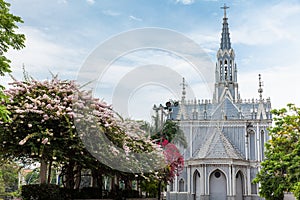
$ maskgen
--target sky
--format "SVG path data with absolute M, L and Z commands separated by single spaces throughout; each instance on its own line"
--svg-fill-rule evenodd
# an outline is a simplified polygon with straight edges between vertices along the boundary
M 211 81 L 214 77 L 213 73 L 216 60 L 216 54 L 219 48 L 221 35 L 223 10 L 219 8 L 225 4 L 230 7 L 227 11 L 232 46 L 235 52 L 238 74 L 239 91 L 242 99 L 259 98 L 258 89 L 258 74 L 262 75 L 263 85 L 263 98 L 271 97 L 272 108 L 280 108 L 285 107 L 287 103 L 294 103 L 299 106 L 300 98 L 298 86 L 300 85 L 300 67 L 298 63 L 300 56 L 300 0 L 270 0 L 266 1 L 256 0 L 233 0 L 229 1 L 209 0 L 122 0 L 118 1 L 106 0 L 7 0 L 11 5 L 11 12 L 24 20 L 24 24 L 19 24 L 19 32 L 26 34 L 26 47 L 19 51 L 10 50 L 6 56 L 12 60 L 12 75 L 18 79 L 22 79 L 23 74 L 22 65 L 34 79 L 42 80 L 51 78 L 51 73 L 58 74 L 61 79 L 67 79 L 76 80 L 80 83 L 92 82 L 89 86 L 95 96 L 113 105 L 116 111 L 127 117 L 151 121 L 152 107 L 170 100 L 179 100 L 181 96 L 181 84 L 183 76 L 187 83 L 187 98 L 212 99 Z M 12 80 L 7 76 L 0 79 L 0 84 L 6 84 Z

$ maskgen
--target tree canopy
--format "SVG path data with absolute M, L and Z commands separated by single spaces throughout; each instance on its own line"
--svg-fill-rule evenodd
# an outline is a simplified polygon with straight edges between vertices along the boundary
M 0 76 L 4 76 L 6 72 L 7 73 L 11 72 L 10 65 L 11 61 L 5 56 L 5 54 L 10 48 L 14 49 L 19 50 L 25 46 L 24 44 L 25 38 L 24 34 L 19 34 L 15 32 L 18 28 L 17 23 L 23 23 L 23 22 L 21 18 L 10 13 L 9 7 L 11 5 L 3 0 L 0 0 Z M 4 87 L 0 84 L 0 119 L 8 120 L 8 111 L 6 110 L 5 103 L 7 99 L 6 98 L 3 92 Z
M 294 192 L 295 198 L 300 199 L 300 168 L 299 166 L 300 160 L 300 109 L 292 104 L 288 104 L 288 108 L 284 108 L 272 111 L 275 125 L 269 129 L 270 139 L 266 145 L 266 153 L 265 151 L 266 159 L 261 164 L 262 168 L 261 170 L 253 182 L 260 183 L 260 195 L 264 197 L 268 200 L 283 199 L 285 192 L 289 191 Z
M 141 128 L 141 124 L 131 120 L 123 120 L 113 111 L 111 106 L 96 98 L 92 97 L 91 92 L 82 90 L 74 81 L 60 80 L 56 75 L 50 80 L 38 81 L 26 76 L 24 81 L 13 80 L 10 88 L 4 91 L 8 98 L 7 105 L 10 121 L 0 121 L 0 150 L 2 159 L 23 161 L 23 163 L 40 162 L 40 173 L 41 183 L 46 183 L 47 165 L 50 170 L 52 163 L 61 166 L 67 188 L 75 188 L 75 174 L 83 168 L 101 171 L 101 173 L 114 174 L 118 173 L 123 175 L 138 174 L 143 178 L 169 181 L 182 170 L 183 160 L 177 148 L 168 142 L 158 143 L 149 138 Z M 167 126 L 171 129 L 177 131 L 173 126 Z

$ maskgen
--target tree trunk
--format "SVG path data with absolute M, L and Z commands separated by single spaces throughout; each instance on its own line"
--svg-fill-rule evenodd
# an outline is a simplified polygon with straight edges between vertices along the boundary
M 47 172 L 47 163 L 45 159 L 41 158 L 40 163 L 40 184 L 46 184 Z
M 158 200 L 162 199 L 161 198 L 161 181 L 159 181 L 158 188 Z
M 52 159 L 49 163 L 48 170 L 48 179 L 47 183 L 50 184 L 51 182 L 51 176 L 52 168 L 51 170 L 52 166 Z
M 82 168 L 81 166 L 77 164 L 75 167 L 75 171 L 74 184 L 74 189 L 79 189 L 81 181 L 81 172 Z
M 92 169 L 92 173 L 91 171 L 92 175 L 92 186 L 93 188 L 97 188 L 98 186 L 98 173 L 96 169 Z
M 99 173 L 98 175 L 98 179 L 96 180 L 98 180 L 98 184 L 100 189 L 100 195 L 102 196 L 100 196 L 102 199 L 103 189 L 103 182 L 102 177 L 103 179 L 102 174 L 103 173 Z
M 64 176 L 66 180 L 65 181 L 65 187 L 69 189 L 73 189 L 75 184 L 74 183 L 74 172 L 73 167 L 75 163 L 73 162 L 68 162 L 70 163 L 66 164 L 65 169 L 65 176 Z

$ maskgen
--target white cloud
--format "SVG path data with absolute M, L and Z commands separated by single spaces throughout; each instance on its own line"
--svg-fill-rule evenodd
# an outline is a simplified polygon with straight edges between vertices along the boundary
M 101 12 L 105 15 L 112 16 L 117 16 L 121 15 L 121 13 L 111 10 L 104 10 Z
M 251 45 L 271 44 L 278 41 L 283 40 L 290 40 L 292 41 L 296 38 L 298 38 L 298 34 L 300 30 L 298 23 L 295 19 L 300 16 L 300 4 L 297 4 L 283 1 L 278 4 L 266 7 L 258 7 L 250 12 L 248 11 L 243 14 L 239 16 L 239 26 L 232 31 L 234 37 L 234 41 L 240 43 Z
M 242 99 L 246 99 L 259 98 L 258 91 L 257 93 L 258 87 L 258 74 L 262 74 L 262 80 L 264 84 L 263 89 L 264 90 L 263 94 L 263 98 L 271 97 L 272 108 L 280 108 L 285 107 L 288 103 L 292 103 L 299 104 L 300 100 L 300 96 L 297 88 L 300 84 L 300 80 L 298 77 L 300 73 L 299 67 L 295 66 L 279 66 L 262 69 L 257 70 L 245 73 L 240 73 L 238 76 L 238 81 Z
M 140 50 L 125 55 L 114 62 L 101 77 L 98 83 L 98 87 L 94 90 L 98 97 L 104 98 L 107 102 L 112 103 L 117 112 L 120 112 L 124 117 L 128 117 L 124 113 L 128 113 L 129 117 L 149 120 L 149 111 L 153 105 L 165 102 L 170 99 L 179 100 L 181 95 L 181 85 L 182 77 L 184 77 L 189 85 L 187 89 L 187 99 L 201 98 L 211 98 L 212 95 L 209 86 L 203 78 L 203 73 L 198 71 L 186 60 L 166 51 L 158 50 Z M 129 92 L 131 96 L 126 96 Z M 214 76 L 211 73 L 209 77 Z
M 87 3 L 91 5 L 95 4 L 95 0 L 86 0 Z
M 136 17 L 132 15 L 129 16 L 130 20 L 139 21 L 139 22 L 144 21 L 140 18 Z
M 58 3 L 67 4 L 69 2 L 66 0 L 58 0 Z
M 176 0 L 176 3 L 180 3 L 185 5 L 189 5 L 194 3 L 196 1 L 194 0 Z
M 40 30 L 28 26 L 26 27 L 21 27 L 19 31 L 26 35 L 25 48 L 19 51 L 11 50 L 6 56 L 12 60 L 12 67 L 13 75 L 18 79 L 22 79 L 22 65 L 24 64 L 26 70 L 29 74 L 38 79 L 46 78 L 51 76 L 49 71 L 53 72 L 54 74 L 58 73 L 62 79 L 75 79 L 78 68 L 79 68 L 83 58 L 82 50 L 79 48 L 72 48 L 68 47 L 58 44 L 54 41 L 50 40 L 46 34 Z M 0 80 L 5 84 L 11 81 L 9 77 L 4 78 L 6 79 Z

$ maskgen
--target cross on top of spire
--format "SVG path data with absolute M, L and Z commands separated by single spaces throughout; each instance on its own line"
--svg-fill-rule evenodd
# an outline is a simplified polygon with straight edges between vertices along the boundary
M 226 9 L 231 8 L 227 6 L 226 5 L 224 2 L 224 6 L 219 8 L 224 9 L 224 18 L 226 18 Z

